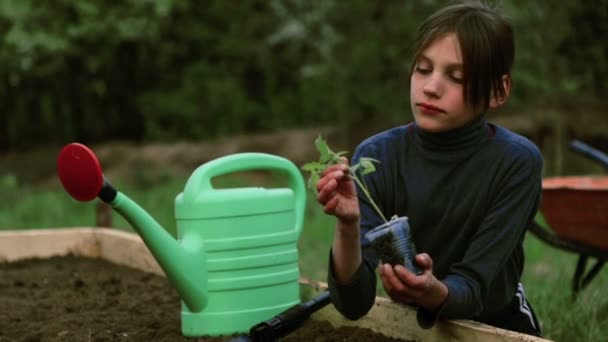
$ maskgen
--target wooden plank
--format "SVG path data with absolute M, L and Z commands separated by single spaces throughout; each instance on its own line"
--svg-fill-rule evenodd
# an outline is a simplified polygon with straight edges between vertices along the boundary
M 157 274 L 162 276 L 166 276 L 143 242 L 139 235 L 128 232 L 105 228 L 99 228 L 94 232 L 98 243 L 100 257 L 117 264 L 138 269 L 143 271 Z
M 416 319 L 416 312 L 413 307 L 399 304 L 389 299 L 381 297 L 376 297 L 374 307 L 363 317 L 355 321 L 344 318 L 333 306 L 328 306 L 315 313 L 311 318 L 330 322 L 334 327 L 347 326 L 367 328 L 383 335 L 399 339 L 419 341 L 436 341 L 509 342 L 517 341 L 530 342 L 545 342 L 549 340 L 498 328 L 468 320 L 439 321 L 430 329 L 424 329 L 419 326 Z M 306 286 L 309 292 L 306 297 L 312 297 L 327 289 L 327 283 L 302 278 L 300 282 Z
M 29 258 L 47 258 L 52 256 L 72 254 L 82 256 L 100 257 L 100 253 L 97 237 L 93 234 L 94 228 L 73 228 L 68 229 L 40 229 L 8 231 L 0 231 L 0 261 L 14 261 Z

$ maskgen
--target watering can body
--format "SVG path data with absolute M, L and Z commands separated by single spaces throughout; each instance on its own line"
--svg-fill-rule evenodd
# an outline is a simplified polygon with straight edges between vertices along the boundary
M 275 315 L 300 302 L 298 257 L 297 244 L 302 228 L 306 197 L 305 186 L 301 174 L 295 165 L 286 159 L 272 155 L 260 153 L 240 153 L 219 158 L 204 164 L 197 168 L 188 180 L 183 192 L 175 198 L 175 208 L 178 239 L 185 249 L 190 244 L 195 248 L 202 241 L 205 254 L 206 279 L 200 279 L 206 290 L 206 304 L 202 310 L 193 311 L 182 301 L 182 333 L 187 336 L 222 335 L 248 332 L 250 327 Z M 214 189 L 211 179 L 238 171 L 262 170 L 281 171 L 288 176 L 290 188 L 264 188 L 258 187 Z

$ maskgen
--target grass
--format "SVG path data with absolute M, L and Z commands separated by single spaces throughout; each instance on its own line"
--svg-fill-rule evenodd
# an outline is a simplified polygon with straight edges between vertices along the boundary
M 578 255 L 551 248 L 529 233 L 525 241 L 526 261 L 526 267 L 522 281 L 529 299 L 539 318 L 546 337 L 558 341 L 605 341 L 608 334 L 608 299 L 604 293 L 608 285 L 608 272 L 604 268 L 585 289 L 581 291 L 576 299 L 572 299 L 572 279 L 578 258 Z
M 551 248 L 529 233 L 525 242 L 526 264 L 523 282 L 529 299 L 538 315 L 546 337 L 558 341 L 604 341 L 608 335 L 608 298 L 605 294 L 608 287 L 608 273 L 605 268 L 597 276 L 580 294 L 576 300 L 572 300 L 571 282 L 578 255 Z M 48 186 L 42 189 L 29 187 L 7 179 L 0 179 L 0 189 L 5 200 L 0 202 L 0 229 L 20 229 L 89 226 L 95 225 L 95 206 L 97 202 L 81 203 L 70 198 L 61 188 L 59 184 Z M 312 196 L 309 196 L 305 223 L 299 243 L 301 272 L 304 277 L 324 281 L 326 277 L 328 254 L 333 236 L 334 220 L 322 212 Z M 118 189 L 127 194 L 149 212 L 169 231 L 174 231 L 175 225 L 173 215 L 175 196 L 182 191 L 186 178 L 181 179 L 165 179 L 161 182 L 148 181 L 132 186 L 124 184 L 115 184 Z M 116 228 L 130 230 L 128 223 L 117 214 L 113 212 L 113 224 Z M 244 184 L 245 180 L 237 178 L 223 181 L 219 186 Z M 377 292 L 382 295 L 382 288 Z

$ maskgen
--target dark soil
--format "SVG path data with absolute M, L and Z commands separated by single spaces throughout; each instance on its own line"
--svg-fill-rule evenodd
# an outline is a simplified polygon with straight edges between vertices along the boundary
M 33 259 L 10 263 L 0 263 L 0 342 L 13 341 L 230 341 L 231 337 L 186 338 L 180 334 L 180 298 L 164 277 L 117 265 L 98 259 L 67 256 L 47 259 Z M 281 341 L 398 341 L 378 334 L 370 330 L 358 328 L 335 328 L 326 322 L 310 320 Z
M 408 234 L 406 238 L 399 239 L 392 231 L 389 231 L 384 234 L 378 236 L 374 239 L 371 242 L 379 258 L 381 259 L 382 263 L 387 263 L 393 266 L 398 265 L 405 266 L 411 273 L 420 274 L 423 272 L 415 265 L 415 258 L 416 254 L 415 247 Z

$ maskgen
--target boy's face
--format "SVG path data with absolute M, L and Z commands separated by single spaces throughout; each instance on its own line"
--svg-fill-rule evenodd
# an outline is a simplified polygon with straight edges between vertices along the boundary
M 416 62 L 411 78 L 410 93 L 411 108 L 416 122 L 421 129 L 431 132 L 439 132 L 446 131 L 460 127 L 474 119 L 480 111 L 467 104 L 463 95 L 463 81 L 462 56 L 460 46 L 455 33 L 449 33 L 437 39 L 426 48 Z

